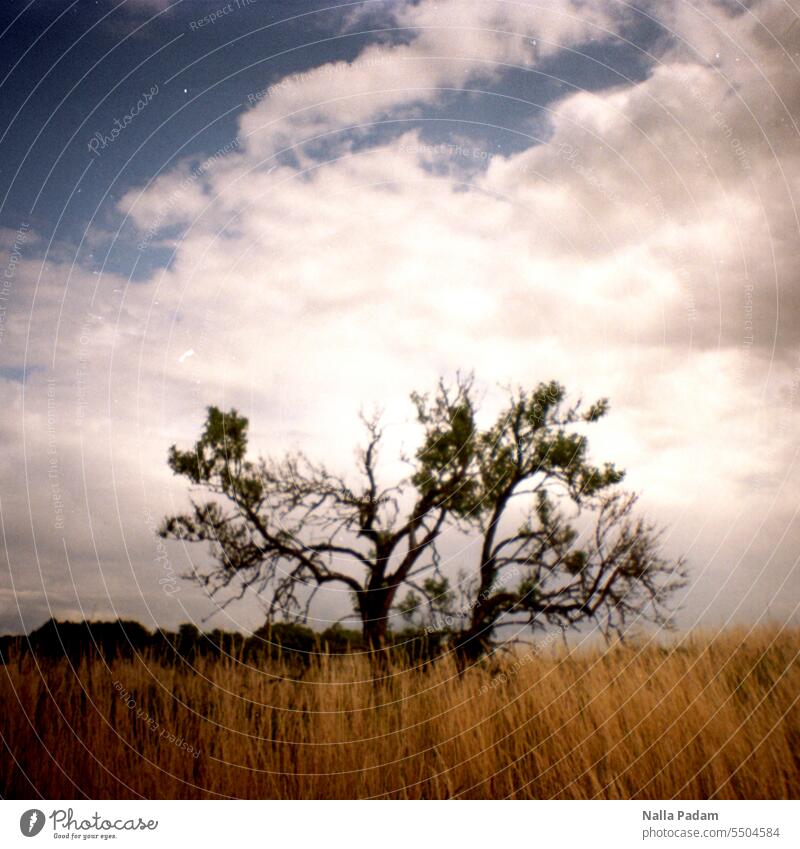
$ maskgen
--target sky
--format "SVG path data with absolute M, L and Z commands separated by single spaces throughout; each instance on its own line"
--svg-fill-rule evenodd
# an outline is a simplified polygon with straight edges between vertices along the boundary
M 50 618 L 135 618 L 152 628 L 194 620 L 200 627 L 251 630 L 264 623 L 263 603 L 251 596 L 225 608 L 177 575 L 209 560 L 205 549 L 157 540 L 154 530 L 162 516 L 187 507 L 187 487 L 166 467 L 167 448 L 195 441 L 208 405 L 235 407 L 251 419 L 251 452 L 273 457 L 297 448 L 347 475 L 353 468 L 360 409 L 383 408 L 388 436 L 380 474 L 390 484 L 416 437 L 409 392 L 434 388 L 439 377 L 474 370 L 487 422 L 503 401 L 502 387 L 557 379 L 577 398 L 609 397 L 612 411 L 591 433 L 592 458 L 621 465 L 646 514 L 665 527 L 664 552 L 687 558 L 692 580 L 679 599 L 681 628 L 799 621 L 800 227 L 800 25 L 798 0 L 680 0 L 512 2 L 508 0 L 380 0 L 343 4 L 222 0 L 11 0 L 0 7 L 0 513 L 0 632 L 28 632 Z M 310 624 L 323 628 L 348 612 L 347 594 L 332 588 L 318 594 Z M 475 562 L 469 540 L 445 539 L 447 571 Z

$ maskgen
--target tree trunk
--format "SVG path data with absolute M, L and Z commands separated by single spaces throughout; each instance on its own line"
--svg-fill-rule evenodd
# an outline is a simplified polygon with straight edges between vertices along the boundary
M 492 629 L 481 624 L 475 624 L 456 634 L 453 643 L 456 659 L 462 668 L 474 664 L 491 649 L 491 635 Z
M 455 635 L 453 643 L 457 661 L 462 668 L 475 663 L 485 654 L 491 650 L 494 627 L 494 622 L 490 612 L 486 608 L 486 601 L 482 598 L 474 608 L 469 626 Z
M 367 649 L 376 652 L 381 652 L 385 647 L 389 621 L 389 615 L 396 588 L 392 587 L 366 590 L 360 600 L 360 607 L 362 618 L 362 632 Z

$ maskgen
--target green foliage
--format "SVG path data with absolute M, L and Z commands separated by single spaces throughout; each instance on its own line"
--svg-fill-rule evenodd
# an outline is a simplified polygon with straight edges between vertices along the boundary
M 450 588 L 450 583 L 447 577 L 441 576 L 433 576 L 425 579 L 422 586 L 425 594 L 434 610 L 448 610 L 454 599 L 454 595 Z
M 400 602 L 396 605 L 395 609 L 406 622 L 410 623 L 416 620 L 422 622 L 431 616 L 450 613 L 455 600 L 455 595 L 450 586 L 449 578 L 439 575 L 435 575 L 425 579 L 418 587 L 418 593 L 411 589 Z
M 338 654 L 363 651 L 366 647 L 364 641 L 363 635 L 358 631 L 351 629 L 346 629 L 338 623 L 335 624 L 324 630 L 320 636 L 321 647 L 323 651 L 333 654 Z
M 232 484 L 232 470 L 240 470 L 246 453 L 248 421 L 245 417 L 239 416 L 235 408 L 226 413 L 211 405 L 207 410 L 207 420 L 202 434 L 192 451 L 181 452 L 174 444 L 170 449 L 168 462 L 174 473 L 186 476 L 196 484 L 209 481 L 217 477 L 224 477 Z
M 442 382 L 439 386 L 439 390 L 432 400 L 428 395 L 412 394 L 412 399 L 417 409 L 417 419 L 424 429 L 423 441 L 416 453 L 417 467 L 410 481 L 426 501 L 437 506 L 445 505 L 453 515 L 464 516 L 474 509 L 478 492 L 478 484 L 469 473 L 475 461 L 477 431 L 470 393 L 471 382 L 461 383 L 454 398 Z
M 624 474 L 608 463 L 601 469 L 587 462 L 588 440 L 585 435 L 567 428 L 579 422 L 596 422 L 608 412 L 607 399 L 598 400 L 585 414 L 580 415 L 580 404 L 565 408 L 566 391 L 559 383 L 541 383 L 532 393 L 521 389 L 511 395 L 509 406 L 500 413 L 494 425 L 480 435 L 478 448 L 480 475 L 482 486 L 480 503 L 490 506 L 498 495 L 509 491 L 523 481 L 538 476 L 560 481 L 568 487 L 570 497 L 577 500 L 620 482 Z
M 402 600 L 397 604 L 396 608 L 405 621 L 410 622 L 422 606 L 422 597 L 416 593 L 411 589 Z
M 263 646 L 271 656 L 286 656 L 292 653 L 306 655 L 319 651 L 319 634 L 315 633 L 312 629 L 298 623 L 288 622 L 270 622 L 255 632 L 254 638 L 263 641 Z

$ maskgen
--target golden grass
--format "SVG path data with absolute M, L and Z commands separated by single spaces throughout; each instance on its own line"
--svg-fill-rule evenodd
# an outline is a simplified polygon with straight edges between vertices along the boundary
M 731 629 L 715 636 L 689 636 L 665 649 L 654 642 L 630 646 L 520 653 L 515 659 L 458 673 L 447 657 L 423 669 L 392 667 L 377 681 L 363 656 L 322 657 L 303 672 L 275 664 L 265 669 L 246 668 L 232 659 L 172 667 L 144 658 L 107 665 L 99 659 L 72 669 L 66 661 L 39 666 L 29 657 L 13 658 L 0 674 L 3 709 L 0 726 L 6 749 L 0 767 L 2 797 L 185 798 L 216 796 L 266 798 L 663 798 L 796 798 L 800 789 L 799 631 L 765 628 L 752 632 Z M 125 706 L 127 691 L 136 707 Z

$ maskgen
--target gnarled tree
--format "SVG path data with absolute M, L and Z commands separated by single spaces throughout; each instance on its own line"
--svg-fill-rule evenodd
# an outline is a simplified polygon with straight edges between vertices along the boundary
M 580 402 L 567 406 L 565 388 L 555 382 L 539 385 L 535 392 L 516 391 L 492 426 L 476 435 L 474 471 L 479 494 L 468 520 L 479 539 L 479 562 L 462 589 L 462 604 L 444 611 L 441 598 L 453 598 L 448 586 L 422 585 L 422 594 L 437 611 L 438 622 L 454 623 L 454 646 L 462 657 L 474 659 L 489 649 L 499 624 L 561 631 L 594 621 L 606 636 L 623 634 L 631 622 L 648 622 L 667 627 L 671 621 L 669 602 L 675 591 L 685 585 L 685 561 L 671 562 L 661 555 L 661 532 L 644 518 L 635 516 L 636 496 L 619 488 L 625 474 L 610 464 L 595 466 L 588 458 L 588 440 L 582 430 L 605 415 L 609 405 L 604 398 L 584 411 Z M 401 603 L 408 616 L 413 608 L 412 596 Z
M 277 460 L 246 460 L 248 421 L 234 410 L 223 412 L 211 406 L 202 436 L 191 450 L 169 449 L 169 464 L 175 474 L 184 476 L 207 496 L 202 501 L 192 497 L 192 512 L 166 518 L 159 531 L 163 537 L 210 544 L 214 566 L 193 576 L 214 595 L 229 588 L 238 588 L 225 602 L 241 597 L 250 588 L 271 594 L 270 616 L 304 615 L 319 587 L 338 584 L 352 591 L 367 643 L 372 647 L 383 646 L 391 610 L 399 587 L 437 565 L 436 542 L 447 522 L 467 515 L 474 505 L 478 483 L 473 476 L 475 427 L 469 379 L 459 379 L 454 390 L 441 383 L 434 397 L 413 396 L 424 435 L 409 478 L 388 489 L 380 487 L 376 468 L 382 432 L 377 418 L 363 419 L 367 432 L 367 445 L 358 451 L 359 483 L 356 487 L 299 452 Z

